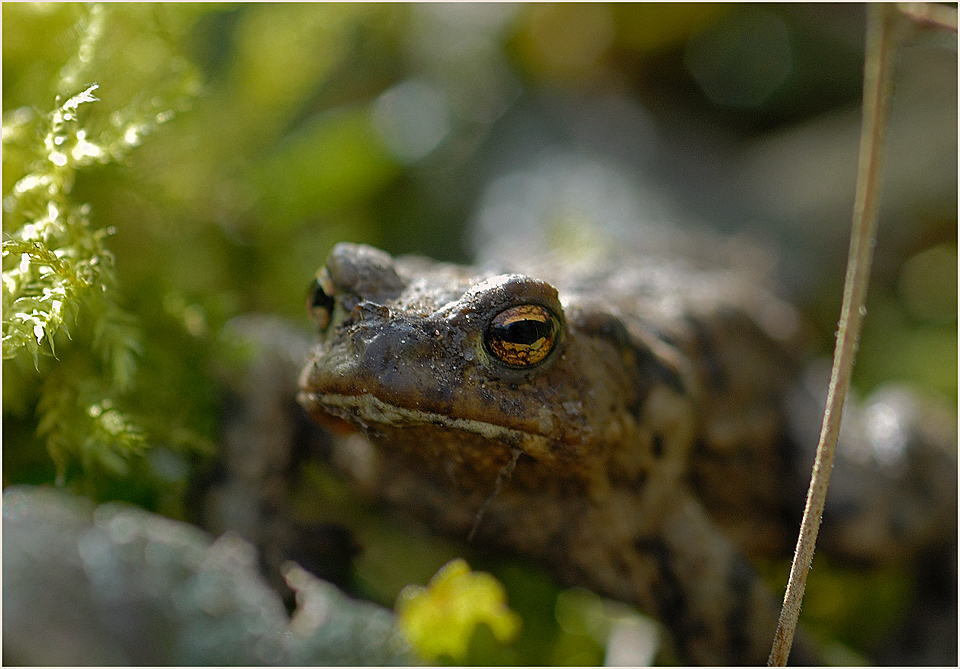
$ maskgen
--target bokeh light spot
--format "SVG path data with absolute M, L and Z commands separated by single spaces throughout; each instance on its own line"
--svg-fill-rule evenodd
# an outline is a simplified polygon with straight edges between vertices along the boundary
M 925 322 L 944 323 L 957 320 L 958 300 L 957 280 L 958 264 L 958 255 L 956 246 L 938 245 L 916 254 L 905 263 L 898 284 L 898 292 L 903 303 L 909 314 L 917 320 Z
M 686 66 L 706 96 L 715 104 L 736 107 L 756 107 L 766 101 L 787 79 L 793 68 L 789 30 L 783 20 L 772 12 L 754 7 L 725 17 L 689 42 L 685 56 Z
M 381 95 L 375 103 L 373 114 L 374 125 L 389 149 L 396 158 L 403 162 L 413 162 L 424 157 L 434 150 L 449 134 L 451 127 L 449 108 L 445 96 L 429 83 L 421 80 L 409 80 L 392 87 Z

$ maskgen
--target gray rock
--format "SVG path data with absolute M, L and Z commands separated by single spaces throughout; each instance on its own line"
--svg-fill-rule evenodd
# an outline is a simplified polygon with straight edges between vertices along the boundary
M 289 618 L 278 595 L 259 575 L 255 548 L 235 535 L 226 534 L 215 540 L 199 529 L 126 505 L 110 503 L 95 507 L 89 500 L 48 488 L 14 487 L 3 492 L 3 652 L 7 663 L 45 665 L 100 665 L 107 664 L 156 665 L 409 664 L 414 658 L 395 627 L 393 613 L 378 606 L 353 600 L 294 564 L 285 564 L 285 578 L 297 595 L 297 610 Z

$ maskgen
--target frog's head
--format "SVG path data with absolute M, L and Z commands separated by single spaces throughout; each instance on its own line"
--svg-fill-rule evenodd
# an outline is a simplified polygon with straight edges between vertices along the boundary
M 486 475 L 503 467 L 513 453 L 522 452 L 542 463 L 560 465 L 565 473 L 595 459 L 589 454 L 602 448 L 605 441 L 622 440 L 627 407 L 637 392 L 630 352 L 618 346 L 614 337 L 585 337 L 569 320 L 557 290 L 545 281 L 516 274 L 478 275 L 469 269 L 409 258 L 396 259 L 372 247 L 338 244 L 312 287 L 307 304 L 321 336 L 301 377 L 300 401 L 317 420 L 342 419 L 365 431 L 374 442 L 425 455 L 425 460 L 452 462 Z

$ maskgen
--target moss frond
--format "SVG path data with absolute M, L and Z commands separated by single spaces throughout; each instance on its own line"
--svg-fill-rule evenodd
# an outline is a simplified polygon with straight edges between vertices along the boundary
M 112 226 L 97 227 L 91 206 L 75 195 L 78 173 L 112 163 L 122 163 L 156 128 L 172 119 L 198 89 L 192 68 L 180 62 L 173 76 L 159 77 L 155 89 L 147 84 L 112 112 L 100 100 L 98 83 L 79 84 L 84 78 L 111 71 L 99 50 L 108 22 L 128 27 L 150 20 L 148 11 L 87 4 L 75 26 L 76 50 L 52 84 L 62 95 L 55 96 L 51 111 L 43 113 L 32 107 L 22 107 L 3 113 L 4 177 L 2 263 L 2 354 L 5 374 L 26 377 L 6 387 L 36 388 L 37 434 L 55 464 L 58 483 L 64 483 L 74 464 L 78 464 L 81 478 L 100 472 L 127 475 L 131 459 L 144 453 L 151 439 L 144 425 L 158 422 L 121 408 L 137 404 L 132 393 L 146 340 L 136 316 L 121 305 L 113 254 L 106 243 L 116 231 Z M 30 368 L 28 359 L 37 375 L 30 380 Z

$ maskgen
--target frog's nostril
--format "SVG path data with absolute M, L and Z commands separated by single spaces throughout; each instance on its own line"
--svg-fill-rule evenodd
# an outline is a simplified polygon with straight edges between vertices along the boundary
M 390 309 L 386 306 L 367 300 L 363 300 L 356 305 L 353 312 L 360 319 L 365 319 L 376 318 L 384 320 L 389 320 L 390 316 Z

